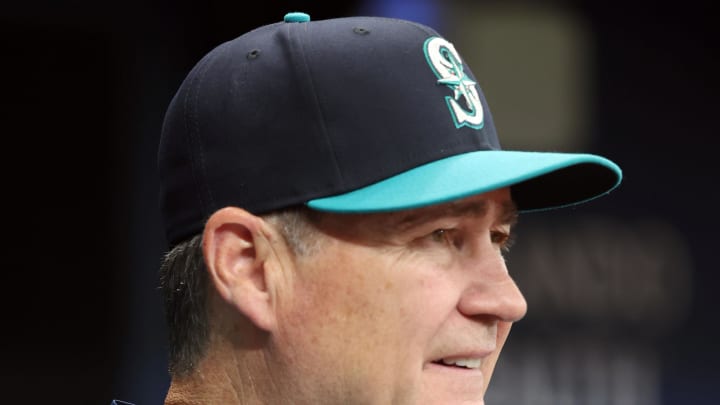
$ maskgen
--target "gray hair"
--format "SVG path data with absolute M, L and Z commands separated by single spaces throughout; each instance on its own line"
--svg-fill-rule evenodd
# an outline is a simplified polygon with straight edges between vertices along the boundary
M 169 371 L 172 376 L 184 376 L 191 373 L 205 354 L 209 338 L 209 321 L 208 302 L 209 278 L 202 251 L 202 234 L 198 234 L 190 239 L 180 243 L 165 254 L 160 267 L 160 287 L 162 292 L 166 320 L 168 328 L 169 350 Z M 316 250 L 317 240 L 315 236 L 316 228 L 312 226 L 310 219 L 312 212 L 303 207 L 294 207 L 262 215 L 263 219 L 277 228 L 285 239 L 293 253 L 302 256 L 311 254 Z

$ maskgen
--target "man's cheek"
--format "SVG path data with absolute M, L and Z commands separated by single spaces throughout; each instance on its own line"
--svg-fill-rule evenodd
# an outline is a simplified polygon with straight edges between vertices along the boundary
M 486 392 L 489 384 L 495 367 L 502 349 L 509 335 L 513 322 L 499 321 L 497 326 L 496 349 L 484 362 L 482 369 L 485 378 L 484 383 Z

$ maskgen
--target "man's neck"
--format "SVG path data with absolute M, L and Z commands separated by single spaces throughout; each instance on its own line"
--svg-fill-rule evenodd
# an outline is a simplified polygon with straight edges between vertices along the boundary
M 229 343 L 225 344 L 215 341 L 195 370 L 185 376 L 173 376 L 165 401 L 163 405 L 227 405 L 231 404 L 244 405 L 267 404 L 273 400 L 269 395 L 277 394 L 268 389 L 271 381 L 262 349 L 237 352 L 237 348 Z

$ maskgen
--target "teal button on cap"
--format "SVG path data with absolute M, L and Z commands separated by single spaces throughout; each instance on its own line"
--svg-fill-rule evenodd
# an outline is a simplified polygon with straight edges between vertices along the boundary
M 284 17 L 284 21 L 287 22 L 306 22 L 310 21 L 310 17 L 308 14 L 300 12 L 289 12 L 291 13 L 287 13 Z

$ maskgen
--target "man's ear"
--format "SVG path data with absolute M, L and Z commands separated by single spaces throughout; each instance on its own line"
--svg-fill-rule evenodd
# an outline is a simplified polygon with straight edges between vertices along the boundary
M 264 221 L 244 210 L 236 207 L 226 207 L 215 212 L 207 221 L 203 235 L 203 251 L 207 268 L 215 289 L 222 298 L 246 317 L 259 329 L 267 331 L 274 329 L 275 319 L 272 302 L 272 295 L 267 286 L 267 261 L 272 258 L 269 242 L 263 231 Z

